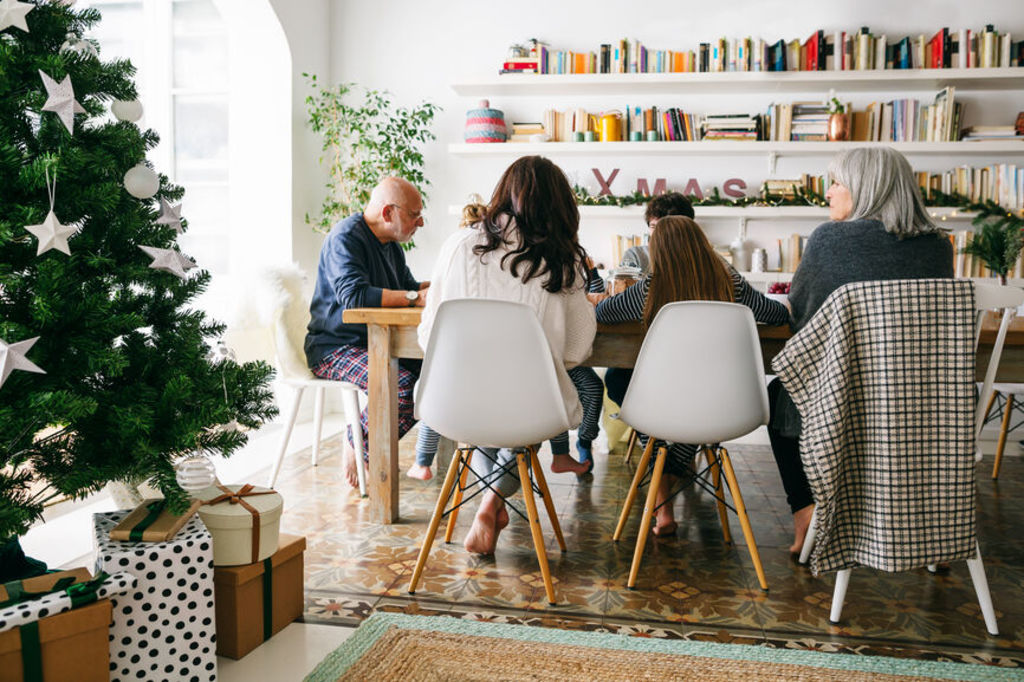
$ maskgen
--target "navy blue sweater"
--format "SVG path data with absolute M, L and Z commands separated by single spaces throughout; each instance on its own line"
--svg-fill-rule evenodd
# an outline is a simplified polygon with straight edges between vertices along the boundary
M 313 367 L 337 347 L 347 345 L 367 346 L 366 324 L 351 324 L 342 322 L 342 314 L 348 308 L 381 307 L 382 289 L 403 290 L 418 290 L 420 286 L 407 267 L 403 250 L 397 242 L 381 243 L 369 228 L 361 213 L 356 213 L 335 225 L 327 236 L 320 253 L 317 279 L 310 308 L 311 317 L 305 342 L 305 353 L 309 366 Z

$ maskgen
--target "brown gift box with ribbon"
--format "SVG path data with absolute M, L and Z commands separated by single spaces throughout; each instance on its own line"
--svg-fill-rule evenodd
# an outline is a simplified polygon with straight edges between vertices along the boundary
M 195 501 L 184 514 L 177 516 L 166 509 L 166 500 L 157 498 L 146 500 L 116 525 L 110 532 L 110 539 L 117 541 L 131 541 L 164 542 L 171 540 L 185 524 L 196 512 L 202 503 Z
M 37 636 L 36 664 L 41 670 L 33 670 L 24 663 L 27 651 L 23 644 L 23 628 L 14 628 L 0 634 L 0 679 L 50 682 L 68 680 L 88 682 L 110 679 L 108 637 L 112 607 L 109 599 L 102 599 L 66 612 L 45 617 L 34 623 Z M 23 580 L 20 587 L 27 593 L 50 592 L 62 580 L 71 579 L 68 584 L 87 582 L 91 577 L 88 569 L 81 568 Z M 7 590 L 0 588 L 0 603 L 8 598 Z
M 227 567 L 216 567 L 214 573 L 217 640 L 217 654 L 236 659 L 241 658 L 299 617 L 303 609 L 303 552 L 306 546 L 305 537 L 281 535 L 278 551 L 262 561 L 246 565 Z

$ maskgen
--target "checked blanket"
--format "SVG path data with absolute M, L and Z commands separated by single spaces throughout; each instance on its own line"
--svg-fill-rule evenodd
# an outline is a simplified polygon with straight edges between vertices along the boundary
M 772 365 L 799 410 L 803 426 L 800 438 L 801 457 L 816 503 L 816 537 L 810 565 L 814 574 L 864 565 L 887 571 L 901 571 L 939 562 L 970 558 L 975 550 L 974 387 L 974 288 L 969 280 L 925 279 L 862 282 L 845 285 L 832 293 L 808 324 L 789 340 Z

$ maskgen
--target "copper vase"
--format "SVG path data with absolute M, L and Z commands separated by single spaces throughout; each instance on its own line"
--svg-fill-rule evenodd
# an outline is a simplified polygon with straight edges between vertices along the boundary
M 829 141 L 844 141 L 849 140 L 851 136 L 850 121 L 850 115 L 843 113 L 838 113 L 829 115 L 827 136 Z

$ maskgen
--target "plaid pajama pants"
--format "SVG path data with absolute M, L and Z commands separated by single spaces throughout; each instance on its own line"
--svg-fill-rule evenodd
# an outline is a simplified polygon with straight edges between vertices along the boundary
M 368 383 L 368 352 L 366 348 L 350 345 L 337 348 L 324 358 L 319 364 L 311 369 L 315 376 L 325 379 L 349 382 L 356 385 L 363 391 L 367 391 Z M 399 364 L 398 385 L 398 417 L 399 439 L 417 422 L 413 416 L 413 389 L 419 375 L 421 360 L 401 360 Z M 365 408 L 360 415 L 360 422 L 363 440 L 363 459 L 368 462 L 368 414 Z M 351 446 L 353 440 L 350 431 L 348 437 Z

